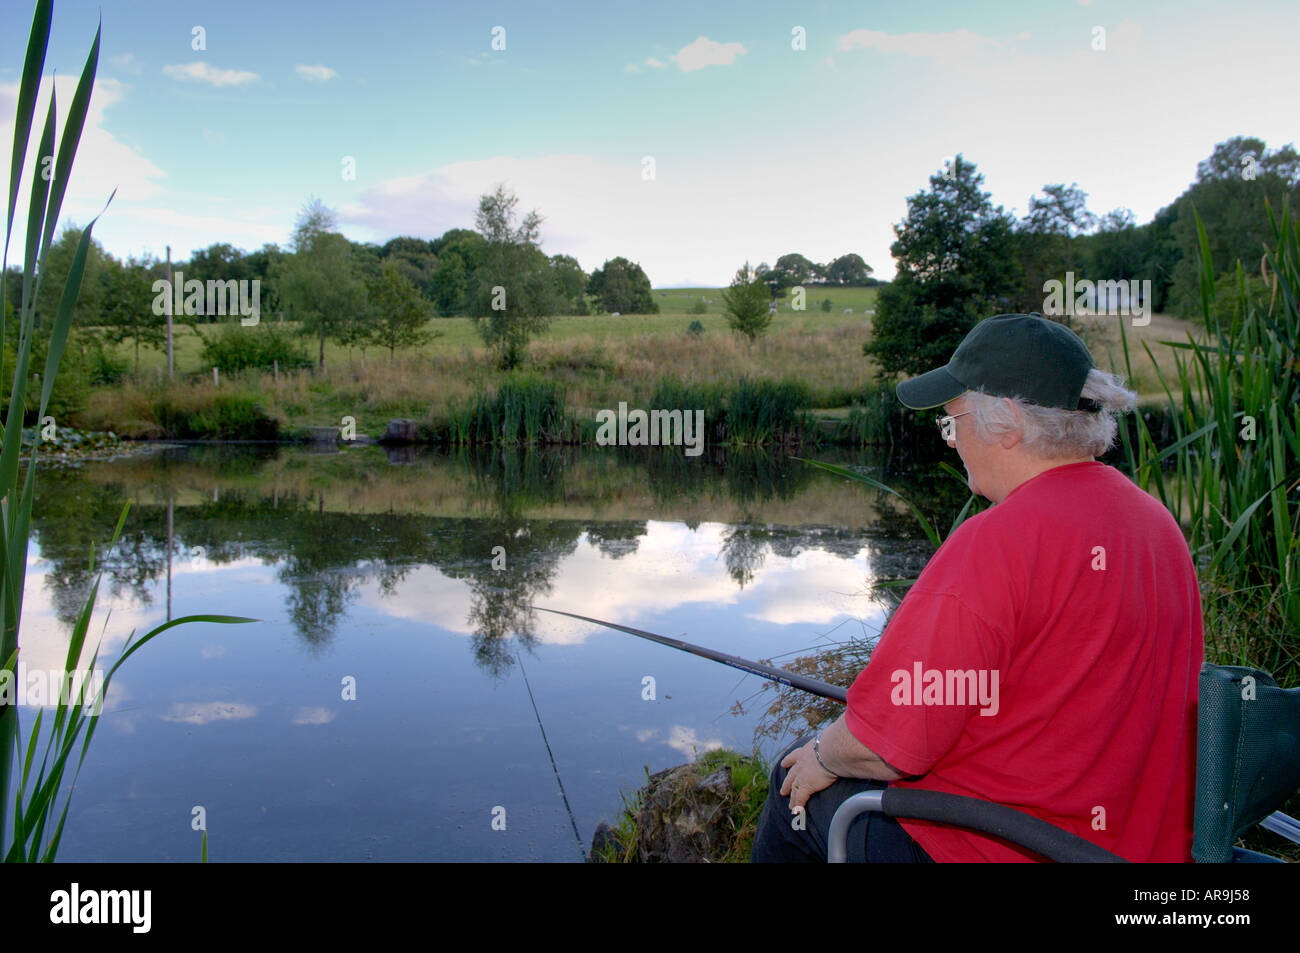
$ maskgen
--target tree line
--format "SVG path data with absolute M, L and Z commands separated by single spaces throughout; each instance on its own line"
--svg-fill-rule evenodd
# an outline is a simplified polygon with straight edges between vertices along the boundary
M 993 312 L 1042 310 L 1044 282 L 1073 271 L 1078 278 L 1151 280 L 1153 310 L 1192 314 L 1199 310 L 1197 212 L 1205 223 L 1216 270 L 1224 274 L 1242 259 L 1250 276 L 1269 231 L 1264 201 L 1300 200 L 1300 157 L 1291 145 L 1270 151 L 1259 138 L 1239 137 L 1217 145 L 1185 192 L 1141 226 L 1127 208 L 1096 216 L 1078 185 L 1050 184 L 1030 200 L 1028 213 L 1019 221 L 981 191 L 983 178 L 963 156 L 930 179 L 931 188 L 908 198 L 908 218 L 895 227 L 896 280 L 880 284 L 862 257 L 851 253 L 821 265 L 796 252 L 739 272 L 724 300 L 742 301 L 750 320 L 732 325 L 752 337 L 764 327 L 764 292 L 768 308 L 795 286 L 881 285 L 872 341 L 865 348 L 889 375 L 927 368 L 947 356 L 974 321 Z M 516 197 L 501 186 L 480 198 L 474 229 L 452 228 L 435 240 L 400 235 L 381 245 L 353 242 L 338 232 L 336 215 L 315 198 L 303 208 L 287 248 L 268 243 L 253 253 L 219 242 L 172 264 L 187 280 L 260 282 L 263 331 L 253 336 L 216 316 L 176 314 L 204 337 L 204 359 L 225 368 L 312 360 L 324 365 L 326 343 L 396 351 L 417 347 L 437 333 L 430 317 L 470 316 L 505 369 L 523 361 L 527 342 L 555 315 L 658 313 L 649 279 L 640 265 L 616 256 L 588 275 L 572 256 L 544 254 L 540 240 L 541 216 L 535 211 L 519 219 Z M 165 264 L 150 256 L 118 260 L 93 241 L 75 317 L 63 390 L 111 382 L 139 363 L 140 349 L 164 347 L 164 317 L 157 313 L 155 282 L 167 277 Z M 37 321 L 50 319 L 80 236 L 77 228 L 66 228 L 50 249 L 36 306 Z M 21 271 L 10 268 L 8 301 L 20 300 Z M 117 359 L 109 345 L 129 344 L 130 363 Z M 5 366 L 11 369 L 14 334 L 6 335 Z M 281 314 L 302 337 L 276 329 Z M 317 345 L 311 358 L 300 350 L 303 336 Z
M 323 366 L 326 341 L 352 348 L 378 347 L 390 353 L 418 346 L 437 333 L 426 325 L 434 317 L 476 317 L 490 344 L 502 344 L 503 363 L 518 363 L 526 333 L 546 317 L 604 312 L 627 314 L 658 313 L 648 277 L 640 265 L 618 255 L 588 275 L 573 256 L 541 252 L 537 213 L 514 225 L 516 198 L 502 187 L 480 199 L 475 230 L 454 227 L 433 241 L 404 235 L 382 244 L 351 242 L 338 231 L 336 214 L 314 197 L 302 208 L 287 248 L 270 242 L 253 253 L 219 242 L 172 263 L 171 277 L 189 282 L 259 282 L 261 321 L 288 321 L 316 345 L 315 360 Z M 88 386 L 114 380 L 129 370 L 106 345 L 128 344 L 137 373 L 141 348 L 165 348 L 165 316 L 157 283 L 169 278 L 166 262 L 149 255 L 120 260 L 92 240 L 82 288 L 74 313 L 75 342 L 68 361 L 83 364 Z M 204 357 L 223 367 L 307 359 L 292 336 L 270 328 L 257 335 L 238 334 L 238 324 L 209 313 L 189 314 L 174 309 L 173 322 L 190 324 L 204 339 Z M 82 231 L 69 225 L 50 247 L 36 307 L 37 321 L 52 319 Z M 20 300 L 21 269 L 8 269 L 9 301 Z M 68 377 L 78 377 L 77 366 L 69 366 Z
M 1086 194 L 1076 185 L 1050 184 L 1030 200 L 1029 211 L 1021 221 L 992 202 L 974 165 L 959 155 L 949 168 L 930 177 L 930 188 L 908 198 L 908 216 L 895 227 L 896 240 L 890 248 L 897 265 L 896 278 L 879 292 L 872 338 L 863 351 L 876 359 L 887 376 L 918 373 L 943 364 L 975 321 L 996 313 L 1044 311 L 1044 284 L 1072 272 L 1077 280 L 1151 281 L 1151 309 L 1189 317 L 1200 314 L 1198 214 L 1206 229 L 1216 278 L 1233 277 L 1216 285 L 1227 295 L 1235 286 L 1235 271 L 1240 261 L 1248 283 L 1261 285 L 1260 260 L 1272 236 L 1265 203 L 1280 211 L 1284 201 L 1300 209 L 1300 156 L 1291 144 L 1270 151 L 1261 138 L 1237 137 L 1216 145 L 1211 156 L 1198 164 L 1196 179 L 1174 202 L 1158 211 L 1150 222 L 1138 226 L 1131 211 L 1122 207 L 1099 217 L 1087 209 Z

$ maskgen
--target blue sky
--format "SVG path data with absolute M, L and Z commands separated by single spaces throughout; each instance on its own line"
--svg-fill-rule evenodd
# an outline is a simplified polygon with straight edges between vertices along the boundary
M 433 239 L 450 227 L 472 227 L 477 198 L 503 181 L 544 217 L 543 250 L 574 255 L 588 272 L 618 254 L 642 263 L 654 285 L 725 284 L 745 259 L 756 264 L 795 250 L 821 262 L 856 251 L 884 278 L 895 271 L 888 249 L 911 196 L 958 151 L 976 163 L 995 202 L 1022 215 L 1044 183 L 1078 182 L 1098 215 L 1124 205 L 1142 222 L 1184 190 L 1215 143 L 1237 135 L 1259 135 L 1273 148 L 1297 140 L 1293 42 L 1300 29 L 1296 4 L 1048 0 L 1034 3 L 404 3 L 382 0 L 353 4 L 288 0 L 152 3 L 120 0 L 103 4 L 104 38 L 95 97 L 63 217 L 84 224 L 119 189 L 95 236 L 117 256 L 172 253 L 174 261 L 219 240 L 252 250 L 267 242 L 286 244 L 300 208 L 314 194 L 339 211 L 340 229 L 353 240 L 382 242 L 401 233 Z M 85 0 L 58 0 L 46 73 L 57 70 L 58 103 L 66 109 L 93 35 L 100 6 Z M 0 0 L 0 141 L 8 144 L 32 4 Z M 504 27 L 504 50 L 493 50 L 493 27 Z M 793 49 L 794 28 L 803 27 L 806 49 Z M 203 27 L 205 49 L 194 50 L 194 27 Z M 355 179 L 344 178 L 346 156 L 355 160 Z

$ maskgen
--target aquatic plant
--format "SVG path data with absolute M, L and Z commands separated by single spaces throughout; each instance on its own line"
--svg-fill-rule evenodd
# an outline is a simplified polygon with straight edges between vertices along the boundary
M 29 367 L 37 334 L 49 335 L 42 343 L 46 354 L 36 419 L 43 424 L 79 293 L 96 216 L 82 233 L 53 321 L 38 330 L 34 305 L 89 104 L 98 61 L 101 27 L 96 33 L 68 113 L 67 122 L 55 160 L 56 108 L 53 88 L 39 145 L 29 202 L 13 382 L 3 426 L 3 448 L 0 452 L 0 607 L 3 614 L 0 644 L 0 848 L 5 861 L 52 861 L 59 847 L 77 775 L 85 759 L 112 676 L 129 657 L 163 631 L 188 622 L 248 622 L 252 619 L 201 614 L 168 621 L 126 646 L 103 680 L 82 673 L 98 673 L 98 647 L 91 651 L 88 666 L 81 663 L 99 584 L 97 577 L 72 629 L 63 672 L 48 672 L 47 684 L 60 686 L 57 699 L 43 698 L 55 712 L 47 723 L 44 703 L 40 707 L 25 745 L 20 731 L 18 701 L 21 616 L 40 442 L 32 444 L 25 468 L 21 468 L 23 422 L 34 378 Z M 8 197 L 3 270 L 7 265 L 19 190 L 50 33 L 52 2 L 38 0 L 19 90 Z M 130 509 L 125 506 L 109 546 L 115 546 Z M 0 314 L 6 314 L 5 283 L 0 281 Z M 71 784 L 64 794 L 65 774 L 72 768 Z M 0 353 L 4 347 L 4 322 L 0 321 Z

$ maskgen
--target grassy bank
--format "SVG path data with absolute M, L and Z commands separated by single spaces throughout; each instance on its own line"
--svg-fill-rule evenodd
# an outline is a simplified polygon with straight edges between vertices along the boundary
M 599 409 L 697 407 L 730 413 L 729 425 L 711 412 L 712 438 L 739 444 L 829 441 L 858 444 L 889 442 L 884 428 L 902 429 L 891 390 L 876 389 L 877 368 L 861 354 L 861 343 L 869 337 L 876 290 L 851 288 L 813 292 L 805 312 L 779 311 L 768 334 L 753 343 L 729 331 L 720 310 L 720 292 L 712 289 L 659 290 L 660 315 L 555 317 L 548 331 L 532 343 L 522 375 L 498 372 L 468 318 L 447 318 L 429 322 L 440 334 L 423 347 L 389 360 L 386 354 L 326 346 L 326 368 L 256 369 L 221 375 L 219 387 L 200 359 L 200 342 L 187 326 L 176 329 L 176 381 L 163 381 L 164 355 L 145 351 L 140 371 L 111 386 L 96 387 L 68 423 L 87 429 L 110 430 L 130 438 L 292 439 L 314 426 L 339 426 L 350 416 L 358 432 L 378 436 L 392 417 L 418 420 L 426 436 L 443 443 L 478 443 L 485 434 L 502 432 L 511 402 L 501 396 L 517 377 L 546 382 L 556 390 L 533 389 L 530 397 L 561 413 L 522 432 L 522 442 L 592 442 Z M 1121 366 L 1119 318 L 1082 320 L 1077 326 L 1102 367 Z M 1144 342 L 1185 339 L 1191 324 L 1158 314 L 1148 327 L 1127 329 L 1133 339 Z M 1138 370 L 1134 382 L 1148 396 L 1161 396 L 1158 375 Z M 1158 367 L 1170 371 L 1169 349 L 1157 347 Z M 710 310 L 701 316 L 687 310 L 698 299 Z M 824 296 L 833 302 L 828 312 L 817 305 Z M 125 360 L 131 346 L 123 344 L 117 357 Z M 697 320 L 702 330 L 686 330 Z
M 696 824 L 701 813 L 712 815 L 721 808 L 720 835 L 705 854 L 697 859 L 722 863 L 748 863 L 759 818 L 768 794 L 768 767 L 758 756 L 748 756 L 720 748 L 706 753 L 693 763 L 687 779 L 676 783 L 671 791 L 657 790 L 650 798 L 656 802 L 653 810 L 647 810 L 647 786 L 626 802 L 604 846 L 596 852 L 602 862 L 638 863 L 651 851 L 663 851 L 663 829 L 681 819 L 688 819 Z M 711 798 L 703 804 L 696 795 L 694 784 L 724 767 L 729 768 L 731 781 L 727 795 L 716 802 Z

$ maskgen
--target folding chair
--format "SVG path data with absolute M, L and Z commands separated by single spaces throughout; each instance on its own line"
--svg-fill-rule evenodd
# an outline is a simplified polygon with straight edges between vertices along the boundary
M 1203 863 L 1275 861 L 1273 857 L 1233 847 L 1236 838 L 1256 824 L 1300 844 L 1300 822 L 1277 810 L 1300 786 L 1300 688 L 1281 689 L 1269 674 L 1250 668 L 1206 664 L 1200 672 L 1193 859 Z M 848 830 L 853 821 L 865 811 L 880 811 L 889 816 L 945 823 L 998 836 L 1056 862 L 1125 862 L 1121 858 L 1080 837 L 1016 809 L 969 797 L 892 786 L 851 796 L 835 811 L 828 836 L 829 862 L 846 863 Z

